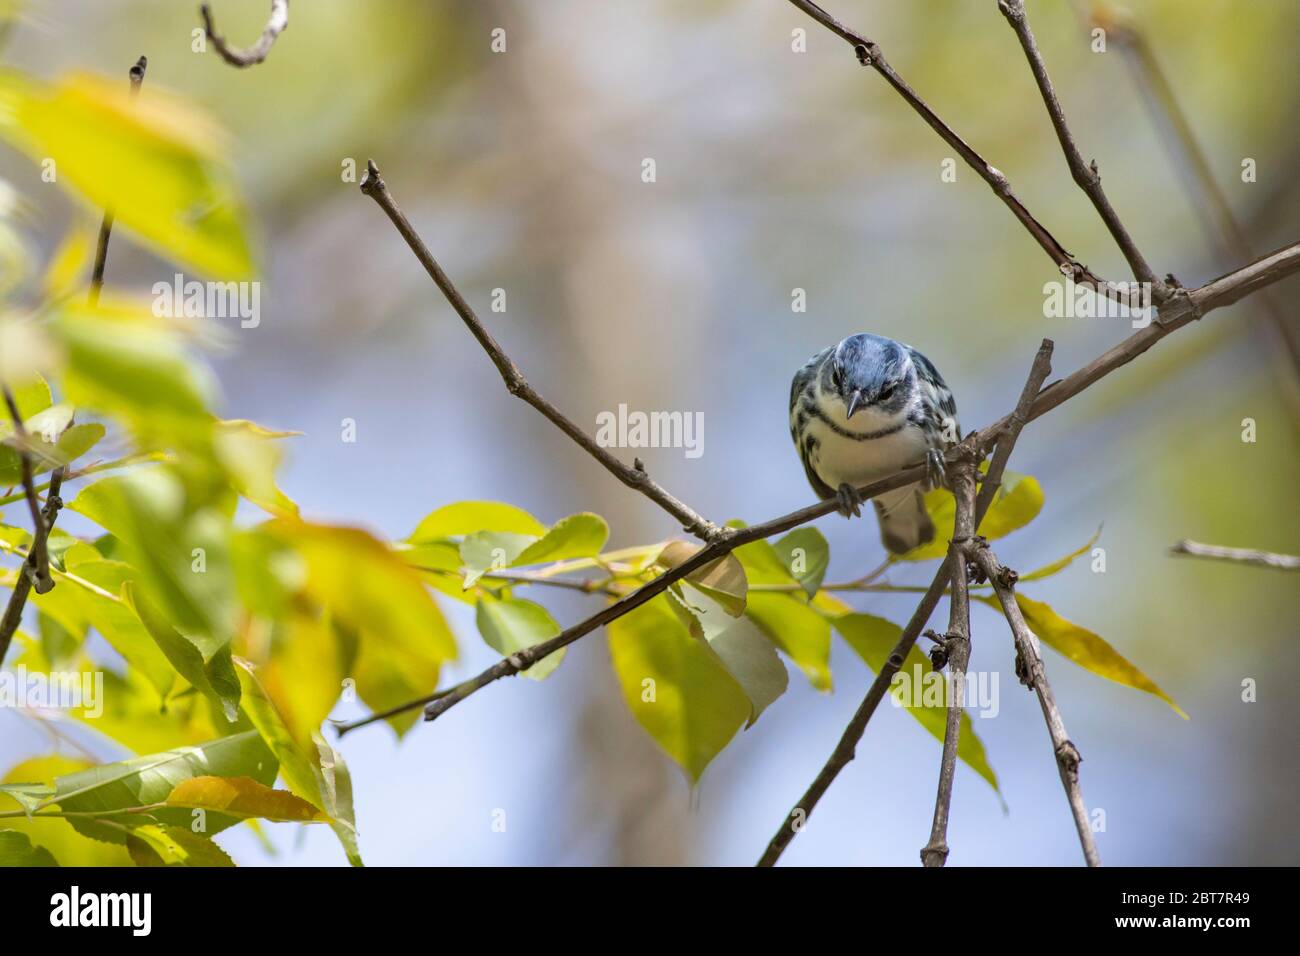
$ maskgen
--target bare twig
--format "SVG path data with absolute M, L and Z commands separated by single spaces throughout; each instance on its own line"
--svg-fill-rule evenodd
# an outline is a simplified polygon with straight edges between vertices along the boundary
M 258 64 L 265 60 L 279 36 L 288 26 L 289 7 L 288 0 L 272 0 L 269 19 L 258 41 L 251 47 L 245 50 L 241 50 L 230 47 L 222 36 L 217 33 L 210 7 L 207 3 L 201 4 L 200 11 L 207 38 L 221 57 L 229 64 L 238 68 L 244 68 Z
M 945 558 L 901 635 L 825 764 L 773 836 L 759 861 L 758 866 L 773 866 L 812 813 L 817 804 L 838 775 L 855 757 L 856 747 L 875 711 L 934 611 L 950 580 L 953 560 L 950 552 Z M 1051 369 L 1052 341 L 1044 340 L 1033 361 L 1029 375 L 1013 412 L 985 432 L 996 437 L 997 447 L 984 478 L 976 504 L 975 528 L 981 524 L 1000 485 L 1005 466 L 1022 428 L 1030 419 L 1033 405 Z
M 35 530 L 32 543 L 16 580 L 3 616 L 0 620 L 0 664 L 2 664 L 15 634 L 21 622 L 22 615 L 30 592 L 35 585 L 38 593 L 45 593 L 53 587 L 53 580 L 47 575 L 44 583 L 37 583 L 38 556 L 47 553 L 48 536 L 62 506 L 62 501 L 59 495 L 64 470 L 60 468 L 53 472 L 46 498 L 46 503 Z
M 955 132 L 906 82 L 887 62 L 878 44 L 844 25 L 811 0 L 788 0 L 797 8 L 851 45 L 861 64 L 874 68 L 922 118 L 993 190 L 1063 273 L 1079 285 L 1087 286 L 1116 301 L 1130 303 L 1135 301 L 1132 290 L 1117 286 L 1104 280 L 1074 258 L 1030 212 L 1013 193 L 1008 179 L 1000 170 L 990 164 Z
M 725 538 L 729 532 L 704 518 L 652 480 L 638 460 L 630 467 L 613 455 L 531 386 L 513 362 L 483 325 L 473 310 L 452 283 L 396 203 L 372 160 L 360 189 L 373 199 L 387 215 L 453 308 L 457 312 L 498 370 L 508 391 L 536 409 L 628 487 L 640 491 L 679 521 L 685 530 L 707 542 Z
M 10 389 L 3 386 L 3 398 L 11 419 L 18 448 L 17 453 L 20 461 L 21 479 L 33 526 L 33 544 L 30 571 L 25 565 L 24 574 L 31 573 L 38 593 L 46 593 L 53 585 L 49 574 L 48 557 L 45 547 L 35 548 L 35 540 L 39 537 L 44 524 L 41 508 L 34 482 L 32 460 L 28 449 L 31 443 L 22 419 L 22 414 Z
M 1184 539 L 1170 548 L 1170 554 L 1218 560 L 1288 571 L 1300 571 L 1300 556 L 1247 549 L 1210 545 Z
M 949 674 L 946 687 L 949 698 L 938 785 L 930 839 L 920 852 L 923 865 L 929 868 L 943 866 L 950 852 L 946 839 L 964 707 L 966 669 L 969 660 L 971 637 L 968 568 L 969 552 L 975 529 L 976 492 L 975 473 L 978 457 L 972 448 L 950 471 L 955 507 L 954 531 L 949 550 L 952 582 L 949 629 L 942 644 Z
M 104 213 L 99 232 L 95 259 L 93 264 L 89 298 L 92 307 L 98 303 L 103 284 L 107 252 L 114 222 L 114 214 L 112 208 L 107 208 Z M 133 96 L 137 95 L 144 78 L 147 67 L 147 57 L 142 55 L 130 69 L 129 74 L 130 89 Z
M 1048 112 L 1074 181 L 1088 196 L 1127 260 L 1137 281 L 1149 285 L 1156 303 L 1162 301 L 1169 295 L 1166 287 L 1154 274 L 1106 197 L 1096 162 L 1085 163 L 1066 121 L 1065 116 L 1033 35 L 1022 0 L 998 0 L 999 9 L 1015 32 L 1024 51 Z
M 1047 678 L 1037 639 L 1028 628 L 1014 596 L 1015 572 L 1000 565 L 985 541 L 976 541 L 971 556 L 992 583 L 1013 635 L 1017 651 L 1018 670 L 1023 672 L 1023 679 L 1037 694 L 1051 738 L 1058 770 L 1066 793 L 1087 866 L 1094 867 L 1101 864 L 1080 786 L 1078 769 L 1082 759 L 1078 749 L 1069 739 Z

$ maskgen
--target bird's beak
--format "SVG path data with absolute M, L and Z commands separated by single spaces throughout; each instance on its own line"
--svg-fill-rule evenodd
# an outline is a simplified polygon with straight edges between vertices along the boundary
M 863 393 L 859 390 L 854 390 L 848 400 L 847 407 L 846 417 L 850 418 L 854 415 L 855 411 L 862 407 L 865 403 L 863 400 Z

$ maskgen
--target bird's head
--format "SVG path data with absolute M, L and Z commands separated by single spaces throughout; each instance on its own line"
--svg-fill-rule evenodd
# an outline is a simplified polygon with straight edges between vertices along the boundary
M 892 340 L 875 335 L 863 333 L 845 338 L 835 349 L 826 370 L 827 379 L 822 387 L 843 402 L 847 419 L 865 409 L 871 409 L 882 417 L 891 418 L 902 412 L 907 405 L 915 385 L 916 373 L 912 363 L 904 348 Z

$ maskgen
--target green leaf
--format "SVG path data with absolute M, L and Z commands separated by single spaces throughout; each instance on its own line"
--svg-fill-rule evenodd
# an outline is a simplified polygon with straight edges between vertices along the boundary
M 708 640 L 709 647 L 716 653 L 730 674 L 741 687 L 750 701 L 751 709 L 746 727 L 752 726 L 764 710 L 788 689 L 789 676 L 773 645 L 759 628 L 746 617 L 730 620 L 730 626 Z
M 748 582 L 743 565 L 734 555 L 728 554 L 687 575 L 685 580 L 716 601 L 733 617 L 743 615 L 748 589 Z M 664 568 L 673 569 L 688 561 L 700 550 L 702 546 L 683 541 L 668 541 L 657 557 L 655 563 Z
M 505 657 L 549 639 L 560 633 L 559 625 L 544 607 L 528 600 L 509 598 L 499 600 L 488 597 L 478 602 L 476 613 L 477 627 L 486 643 Z M 521 673 L 535 680 L 544 679 L 559 666 L 565 654 L 564 648 L 541 660 Z
M 946 731 L 947 707 L 940 703 L 929 703 L 923 698 L 918 706 L 904 690 L 905 686 L 915 684 L 922 688 L 934 681 L 946 681 L 942 674 L 929 677 L 934 672 L 929 658 L 914 645 L 891 684 L 891 693 L 896 701 L 941 743 Z M 887 620 L 867 614 L 849 613 L 835 617 L 832 622 L 835 628 L 873 671 L 879 673 L 902 634 L 902 628 Z M 1000 794 L 997 778 L 989 762 L 982 742 L 975 732 L 969 714 L 963 710 L 958 756 Z
M 252 422 L 241 420 L 216 422 L 214 436 L 214 449 L 216 457 L 230 477 L 233 487 L 245 498 L 273 515 L 282 516 L 298 516 L 298 507 L 276 484 L 276 472 L 284 456 L 278 440 L 293 434 L 271 432 Z
M 412 543 L 429 542 L 451 537 L 460 537 L 484 531 L 513 533 L 541 538 L 546 532 L 546 527 L 529 513 L 512 505 L 493 501 L 465 501 L 441 507 L 424 518 L 407 540 Z
M 31 461 L 33 475 L 40 475 L 57 467 L 68 465 L 94 447 L 105 434 L 104 426 L 97 423 L 71 425 L 73 410 L 72 405 L 60 404 L 43 410 L 24 419 L 27 443 L 20 446 L 9 421 L 0 422 L 0 481 L 0 485 L 11 485 L 20 482 L 22 474 L 20 452 L 25 451 Z
M 750 589 L 747 599 L 746 616 L 754 622 L 767 637 L 801 669 L 815 688 L 821 691 L 830 691 L 832 684 L 829 660 L 832 628 L 826 618 L 800 599 L 789 593 L 758 591 Z
M 97 481 L 82 490 L 68 506 L 113 533 L 123 558 L 138 571 L 135 582 L 168 622 L 199 647 L 206 661 L 234 636 L 238 619 L 233 568 L 229 559 L 231 525 L 227 515 L 214 506 L 193 507 L 180 471 L 168 466 L 154 466 Z
M 127 848 L 133 862 L 139 867 L 161 867 L 165 866 L 230 868 L 236 866 L 230 856 L 211 840 L 185 827 L 151 825 L 135 827 L 127 836 Z
M 33 845 L 28 835 L 12 829 L 2 829 L 0 833 L 0 867 L 58 867 L 58 863 L 50 851 L 42 847 Z
M 144 814 L 122 811 L 163 803 L 178 783 L 195 776 L 247 776 L 269 785 L 276 776 L 277 762 L 255 731 L 247 731 L 197 745 L 93 767 L 55 778 L 55 793 L 43 802 L 47 805 L 57 804 L 62 811 L 95 814 L 68 818 L 72 826 L 87 837 L 125 844 L 125 833 L 120 828 L 153 823 L 189 828 L 192 818 L 190 811 L 157 807 Z M 207 814 L 205 833 L 214 833 L 238 822 L 235 818 L 219 813 Z
M 148 632 L 179 674 L 198 690 L 216 702 L 222 709 L 227 720 L 233 723 L 237 720 L 241 686 L 234 671 L 229 644 L 220 645 L 207 659 L 198 644 L 181 634 L 169 624 L 165 617 L 140 594 L 133 583 L 127 582 L 122 587 L 122 598 L 133 608 Z
M 608 525 L 599 515 L 580 513 L 559 520 L 538 539 L 532 535 L 506 531 L 480 531 L 465 537 L 460 545 L 460 553 L 465 569 L 464 588 L 473 587 L 485 573 L 510 567 L 596 556 L 603 547 L 609 535 Z
M 248 662 L 236 661 L 242 689 L 242 707 L 264 742 L 279 761 L 280 772 L 291 792 L 325 813 L 351 864 L 355 866 L 363 866 L 359 851 L 350 774 L 341 756 L 314 730 L 308 743 L 296 740 L 286 724 L 276 704 L 271 698 Z
M 704 643 L 692 636 L 680 620 L 662 595 L 608 624 L 610 654 L 626 701 L 635 718 L 663 750 L 695 780 L 752 715 L 752 705 L 744 690 Z
M 1028 524 L 1040 513 L 1044 503 L 1044 494 L 1037 480 L 1031 476 L 1004 471 L 1001 484 L 979 529 L 979 534 L 990 540 L 998 539 Z M 938 488 L 925 494 L 925 504 L 936 530 L 935 538 L 929 543 L 914 549 L 901 556 L 900 560 L 919 561 L 945 557 L 953 533 L 955 518 L 955 500 L 948 489 Z M 980 468 L 986 471 L 987 463 Z
M 180 781 L 164 801 L 169 806 L 216 811 L 242 819 L 257 818 L 275 822 L 296 822 L 300 823 L 325 822 L 328 818 L 321 810 L 291 792 L 276 790 L 248 777 L 228 777 L 202 776 Z
M 1083 554 L 1090 552 L 1098 540 L 1102 530 L 1100 526 L 1087 543 L 1078 549 L 1063 557 L 1031 572 L 1020 576 L 1018 580 L 1022 582 L 1042 579 L 1055 574 L 1062 570 Z
M 530 545 L 515 559 L 515 563 L 521 565 L 536 564 L 589 557 L 599 554 L 609 537 L 609 528 L 603 517 L 590 513 L 579 513 L 560 519 L 537 541 Z
M 90 838 L 75 830 L 66 819 L 54 817 L 38 816 L 5 819 L 3 826 L 29 836 L 34 844 L 50 851 L 56 860 L 66 866 L 129 866 L 132 862 L 124 846 Z M 88 762 L 55 755 L 49 755 L 21 762 L 12 767 L 3 779 L 5 786 L 18 785 L 35 798 L 37 791 L 44 791 L 29 807 L 33 809 L 43 800 L 54 793 L 54 781 L 58 776 L 91 766 Z M 0 809 L 9 809 L 4 798 L 4 789 L 0 789 Z M 22 781 L 42 781 L 38 785 Z
M 1162 689 L 1098 635 L 1063 618 L 1047 604 L 1030 599 L 1017 592 L 1015 598 L 1028 627 L 1045 644 L 1085 669 L 1113 681 L 1151 694 L 1165 701 L 1180 716 L 1187 720 L 1187 714 Z M 981 596 L 981 600 L 1000 611 L 1001 607 L 995 596 Z
M 52 327 L 66 352 L 67 365 L 63 384 L 69 398 L 77 404 L 125 420 L 142 443 L 178 447 L 208 447 L 214 420 L 209 410 L 218 389 L 210 372 L 191 358 L 184 335 L 177 324 L 156 319 L 142 310 L 86 306 L 78 303 L 67 305 Z
M 830 561 L 829 545 L 819 530 L 810 526 L 804 526 L 793 531 L 775 542 L 773 546 L 782 564 L 811 598 L 819 590 Z
M 217 151 L 225 136 L 195 104 L 148 87 L 133 99 L 122 82 L 81 75 L 67 77 L 52 87 L 12 73 L 0 77 L 0 133 L 37 161 L 54 159 L 58 184 L 72 187 L 94 209 L 113 208 L 118 228 L 131 231 L 159 256 L 221 279 L 245 279 L 255 271 L 243 214 L 234 185 Z
M 133 610 L 120 596 L 124 584 L 137 578 L 136 571 L 124 562 L 101 560 L 92 552 L 88 557 L 83 549 L 74 547 L 65 554 L 65 566 L 74 579 L 42 595 L 32 595 L 36 606 L 71 631 L 83 631 L 88 626 L 93 628 L 134 668 L 155 688 L 161 700 L 166 700 L 175 683 L 175 670 Z M 81 581 L 91 584 L 93 588 L 82 587 Z
M 475 585 L 483 575 L 492 571 L 503 570 L 514 565 L 518 556 L 537 540 L 529 535 L 522 535 L 510 532 L 478 532 L 464 538 L 459 546 L 459 553 L 465 572 L 463 588 L 468 589 Z

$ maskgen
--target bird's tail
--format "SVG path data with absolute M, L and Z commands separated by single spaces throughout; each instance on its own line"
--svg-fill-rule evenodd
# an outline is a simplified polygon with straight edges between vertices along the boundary
M 893 554 L 900 554 L 934 540 L 935 528 L 925 508 L 920 486 L 916 484 L 884 494 L 873 500 L 879 523 L 884 547 Z

